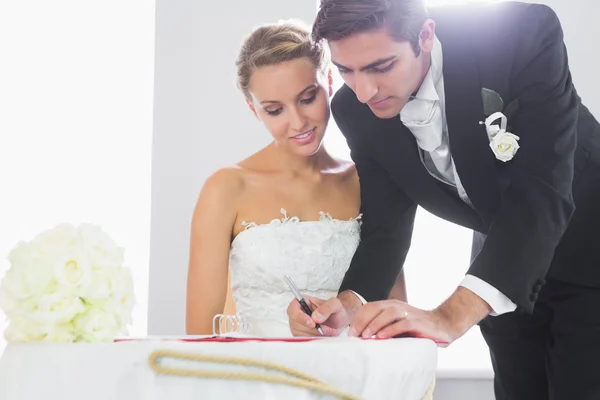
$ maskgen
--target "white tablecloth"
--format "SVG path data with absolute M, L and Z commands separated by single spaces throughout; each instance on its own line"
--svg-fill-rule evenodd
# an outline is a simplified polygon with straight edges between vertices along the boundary
M 166 349 L 186 353 L 241 357 L 275 362 L 319 378 L 334 387 L 366 399 L 387 399 L 420 400 L 434 380 L 437 360 L 437 346 L 429 340 L 409 338 L 365 341 L 354 338 L 329 338 L 306 342 L 236 342 L 232 343 L 192 342 L 153 339 L 105 344 L 45 344 L 41 343 L 9 344 L 0 359 L 0 400 L 123 400 L 272 399 L 330 399 L 334 397 L 274 383 L 195 378 L 158 375 L 149 366 L 148 357 L 152 351 Z M 164 359 L 160 364 L 169 367 L 230 371 L 267 372 L 253 367 L 211 364 L 171 359 Z

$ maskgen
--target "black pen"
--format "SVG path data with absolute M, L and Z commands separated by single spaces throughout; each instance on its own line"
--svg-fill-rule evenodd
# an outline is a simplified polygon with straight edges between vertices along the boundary
M 287 284 L 300 304 L 303 310 L 308 316 L 312 316 L 312 312 L 308 305 L 302 296 L 298 289 L 289 276 L 285 275 L 284 274 L 284 278 Z M 319 324 L 316 322 L 315 326 L 318 332 L 323 336 L 323 332 Z

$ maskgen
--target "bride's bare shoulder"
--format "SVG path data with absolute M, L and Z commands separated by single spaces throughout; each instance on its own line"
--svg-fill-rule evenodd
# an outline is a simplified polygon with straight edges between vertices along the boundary
M 247 186 L 252 177 L 258 168 L 259 171 L 262 164 L 263 155 L 260 151 L 235 164 L 221 168 L 210 175 L 206 180 L 203 187 L 203 191 L 215 192 L 223 196 L 232 197 L 239 197 Z
M 244 189 L 244 170 L 238 165 L 233 165 L 221 168 L 208 176 L 203 185 L 201 190 L 200 197 L 210 198 L 215 202 L 225 201 L 230 202 L 241 195 Z

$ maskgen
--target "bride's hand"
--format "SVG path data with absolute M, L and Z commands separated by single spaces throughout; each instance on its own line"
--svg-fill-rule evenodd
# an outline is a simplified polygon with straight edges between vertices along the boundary
M 294 299 L 289 305 L 287 309 L 289 320 L 290 330 L 294 336 L 321 336 L 315 327 L 315 318 L 319 321 L 322 330 L 325 336 L 338 336 L 342 330 L 348 326 L 349 322 L 349 317 L 340 300 L 336 297 L 325 300 L 305 295 L 305 299 L 308 305 L 313 311 L 318 310 L 318 313 L 313 313 L 312 318 L 303 311 L 298 301 Z

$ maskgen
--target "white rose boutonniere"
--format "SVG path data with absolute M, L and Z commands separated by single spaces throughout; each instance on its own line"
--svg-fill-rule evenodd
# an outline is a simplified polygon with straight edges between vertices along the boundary
M 490 145 L 497 159 L 504 162 L 511 160 L 514 156 L 519 148 L 520 147 L 518 143 L 519 137 L 511 133 L 503 131 L 496 134 L 491 140 Z
M 10 252 L 8 259 L 11 265 L 0 283 L 0 307 L 8 317 L 9 325 L 4 334 L 8 342 L 37 341 L 64 342 L 86 342 L 111 341 L 119 335 L 127 333 L 127 325 L 131 323 L 131 316 L 135 300 L 131 271 L 123 265 L 123 250 L 98 227 L 90 224 L 82 224 L 78 227 L 66 223 L 38 234 L 31 242 L 21 242 Z
M 509 161 L 513 158 L 520 147 L 518 143 L 520 138 L 514 134 L 506 131 L 507 119 L 505 115 L 499 111 L 489 116 L 484 122 L 490 143 L 490 146 L 497 159 L 503 162 Z M 492 125 L 492 122 L 494 122 L 500 118 L 500 125 Z

